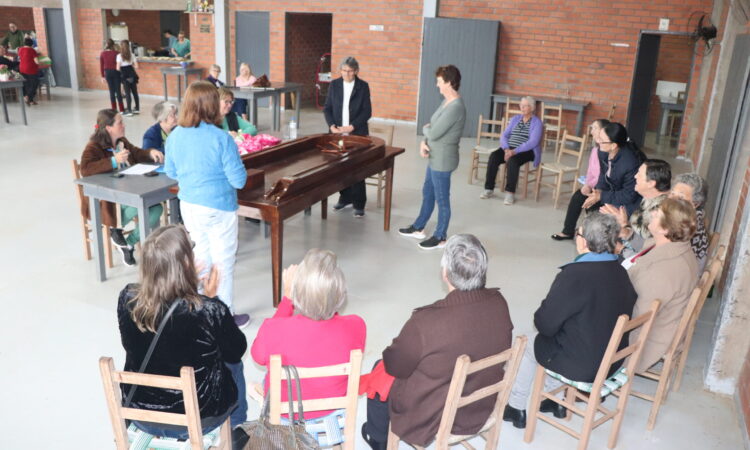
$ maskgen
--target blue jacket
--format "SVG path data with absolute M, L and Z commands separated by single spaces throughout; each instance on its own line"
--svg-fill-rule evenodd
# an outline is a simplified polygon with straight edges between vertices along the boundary
M 595 188 L 601 191 L 600 201 L 604 204 L 610 204 L 618 207 L 623 206 L 627 209 L 628 216 L 640 206 L 641 196 L 635 190 L 635 176 L 641 164 L 641 160 L 637 154 L 628 147 L 622 148 L 611 162 L 611 173 L 607 176 L 609 169 L 608 153 L 599 151 L 600 174 L 597 184 Z
M 215 125 L 203 122 L 197 127 L 186 128 L 178 126 L 171 132 L 166 144 L 165 165 L 165 173 L 179 183 L 179 199 L 187 202 L 224 211 L 236 211 L 238 207 L 236 190 L 244 187 L 247 175 L 246 170 L 240 158 L 236 144 L 230 135 Z
M 162 137 L 162 130 L 159 123 L 157 123 L 148 128 L 144 134 L 143 138 L 143 142 L 142 149 L 155 149 L 160 151 L 164 154 L 164 141 Z

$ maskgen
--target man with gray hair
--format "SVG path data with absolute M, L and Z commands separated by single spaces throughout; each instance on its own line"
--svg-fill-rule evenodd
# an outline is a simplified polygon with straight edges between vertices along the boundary
M 631 315 L 637 298 L 637 294 L 625 269 L 620 265 L 615 249 L 620 231 L 620 226 L 614 217 L 596 212 L 587 216 L 575 237 L 576 248 L 579 254 L 572 263 L 562 266 L 547 295 L 534 315 L 534 323 L 539 333 L 529 341 L 535 344 L 527 346 L 504 413 L 504 420 L 511 422 L 517 428 L 526 428 L 526 406 L 538 364 L 570 380 L 582 382 L 593 382 L 617 320 L 621 314 Z M 540 405 L 540 411 L 553 413 L 555 417 L 562 418 L 567 414 L 565 408 L 546 398 Z M 561 382 L 547 375 L 545 382 L 545 391 L 556 388 Z M 610 369 L 610 375 L 620 368 L 621 360 Z M 620 350 L 628 345 L 627 339 L 623 339 Z
M 485 288 L 488 259 L 485 249 L 475 235 L 459 234 L 447 240 L 441 263 L 443 281 L 449 292 L 444 299 L 415 310 L 391 345 L 383 351 L 384 371 L 395 378 L 385 403 L 377 398 L 368 400 L 368 421 L 362 427 L 363 436 L 373 449 L 385 449 L 389 424 L 401 439 L 413 445 L 428 446 L 436 436 L 457 357 L 465 354 L 476 360 L 500 353 L 511 347 L 513 325 L 511 321 L 506 300 L 497 288 Z M 495 398 L 490 397 L 459 409 L 451 433 L 464 435 L 477 433 L 487 420 L 495 404 Z M 466 391 L 473 391 L 499 381 L 503 375 L 503 370 L 480 371 L 467 380 Z
M 372 114 L 369 85 L 358 77 L 359 63 L 355 58 L 350 56 L 344 59 L 340 66 L 341 77 L 331 82 L 329 88 L 324 109 L 324 115 L 330 132 L 337 134 L 350 134 L 362 136 L 369 135 L 368 121 Z M 339 212 L 349 205 L 353 205 L 355 218 L 363 218 L 366 201 L 366 189 L 364 179 L 342 190 L 338 201 L 332 209 Z

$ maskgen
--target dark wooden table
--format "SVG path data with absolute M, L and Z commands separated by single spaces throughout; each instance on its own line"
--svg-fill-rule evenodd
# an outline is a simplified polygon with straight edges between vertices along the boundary
M 321 201 L 323 220 L 327 215 L 327 197 L 371 175 L 386 171 L 384 230 L 389 231 L 395 157 L 405 152 L 403 148 L 387 147 L 382 139 L 374 137 L 346 136 L 323 134 L 306 137 L 278 145 L 262 151 L 243 156 L 243 161 L 248 171 L 248 185 L 245 189 L 238 191 L 239 215 L 263 220 L 271 225 L 271 259 L 273 278 L 273 302 L 275 307 L 280 301 L 283 246 L 283 221 Z M 328 147 L 342 139 L 348 148 L 354 149 L 349 154 L 343 155 L 323 153 L 319 147 Z M 263 176 L 262 181 L 253 182 L 253 176 Z

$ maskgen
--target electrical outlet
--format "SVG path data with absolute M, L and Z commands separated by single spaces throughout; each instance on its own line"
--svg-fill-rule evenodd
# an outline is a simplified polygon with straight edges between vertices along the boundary
M 658 27 L 659 31 L 667 31 L 669 30 L 669 26 L 670 20 L 667 18 L 660 18 L 659 21 L 659 25 Z

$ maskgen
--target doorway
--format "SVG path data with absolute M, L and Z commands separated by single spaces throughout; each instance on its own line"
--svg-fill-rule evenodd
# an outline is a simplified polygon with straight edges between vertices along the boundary
M 318 75 L 321 59 L 325 55 L 331 53 L 332 39 L 332 14 L 316 13 L 286 13 L 285 20 L 285 81 L 302 83 L 301 107 L 313 107 L 316 103 L 316 86 L 319 82 Z M 363 67 L 364 78 L 366 79 L 367 68 Z M 287 106 L 291 106 L 291 99 L 287 98 Z M 332 62 L 330 67 L 335 67 L 338 62 Z M 325 103 L 325 98 L 320 99 L 321 104 Z M 357 55 L 340 55 L 347 56 L 359 57 Z
M 639 40 L 627 118 L 627 127 L 630 138 L 650 155 L 676 156 L 682 130 L 682 126 L 697 42 L 689 33 L 675 32 L 642 32 Z

